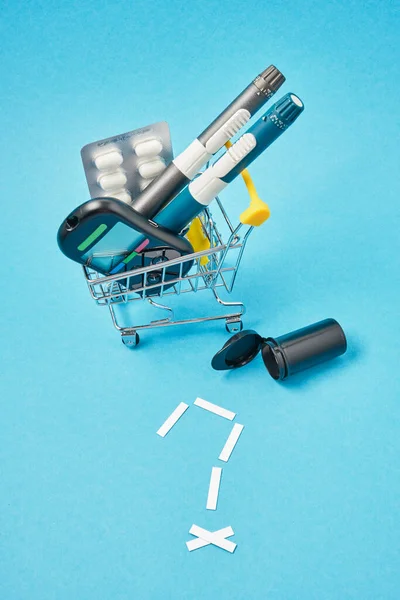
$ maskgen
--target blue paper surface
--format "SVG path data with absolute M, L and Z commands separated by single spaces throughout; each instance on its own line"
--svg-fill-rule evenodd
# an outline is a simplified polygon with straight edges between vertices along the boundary
M 2 8 L 1 112 L 2 234 L 0 481 L 0 599 L 5 600 L 243 600 L 398 600 L 400 587 L 399 518 L 400 469 L 399 300 L 399 20 L 395 2 L 323 2 L 211 0 L 207 2 L 49 2 L 13 2 Z M 56 231 L 66 214 L 89 198 L 78 151 L 87 142 L 165 119 L 170 123 L 175 153 L 180 151 L 268 64 L 275 63 L 288 79 L 275 98 L 291 90 L 305 101 L 305 113 L 250 169 L 260 195 L 271 207 L 272 218 L 251 236 L 232 297 L 246 303 L 245 326 L 273 337 L 327 317 L 336 317 L 348 335 L 349 349 L 345 357 L 279 385 L 268 376 L 260 358 L 236 373 L 215 373 L 210 366 L 211 357 L 228 338 L 222 323 L 144 332 L 139 349 L 129 352 L 120 342 L 106 309 L 94 306 L 78 266 L 65 258 L 56 247 Z M 217 512 L 205 511 L 209 476 L 233 424 L 192 406 L 164 440 L 154 433 L 179 402 L 192 403 L 197 395 L 235 411 L 245 428 L 230 461 L 224 466 Z M 238 546 L 234 555 L 210 546 L 189 554 L 185 545 L 192 523 L 211 530 L 232 525 Z M 248 203 L 241 180 L 220 195 L 235 220 Z M 177 307 L 187 316 L 216 308 L 206 293 L 182 298 Z

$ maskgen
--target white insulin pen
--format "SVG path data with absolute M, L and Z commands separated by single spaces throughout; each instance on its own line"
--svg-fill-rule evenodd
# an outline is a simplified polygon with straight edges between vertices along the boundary
M 250 119 L 275 93 L 285 81 L 285 77 L 275 66 L 271 65 L 251 82 L 241 93 L 186 149 L 175 158 L 159 176 L 154 179 L 136 199 L 132 202 L 132 206 L 135 210 L 148 218 L 152 218 L 176 196 L 195 176 L 214 154 L 220 150 L 228 140 L 232 138 Z
M 211 166 L 192 182 L 154 218 L 155 238 L 157 225 L 162 225 L 177 234 L 202 211 L 206 208 L 217 195 L 285 131 L 289 128 L 304 110 L 303 102 L 295 94 L 289 93 L 277 102 L 230 148 Z M 149 241 L 146 237 L 139 233 L 132 241 L 131 247 L 132 260 Z M 112 275 L 129 269 L 129 262 L 121 262 L 111 271 Z

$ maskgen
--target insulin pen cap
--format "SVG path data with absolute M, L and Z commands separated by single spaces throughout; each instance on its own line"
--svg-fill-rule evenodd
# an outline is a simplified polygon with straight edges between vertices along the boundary
M 263 93 L 268 96 L 272 96 L 281 86 L 285 81 L 285 76 L 273 65 L 271 65 L 261 73 L 256 78 L 253 82 L 259 90 Z
M 212 367 L 217 370 L 226 370 L 244 366 L 254 359 L 257 354 L 261 350 L 264 363 L 270 375 L 276 380 L 283 380 L 294 374 L 331 359 L 345 353 L 347 346 L 346 338 L 342 328 L 336 320 L 329 318 L 276 338 L 263 338 L 253 330 L 246 330 L 234 335 L 212 359 Z

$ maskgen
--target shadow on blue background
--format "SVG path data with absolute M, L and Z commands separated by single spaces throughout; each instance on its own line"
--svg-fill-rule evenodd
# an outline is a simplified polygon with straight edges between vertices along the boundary
M 399 4 L 390 1 L 270 2 L 212 0 L 200 3 L 124 1 L 109 3 L 46 1 L 31 3 L 13 2 L 3 7 L 1 28 L 2 220 L 1 395 L 0 598 L 5 600 L 248 599 L 255 600 L 398 600 L 400 582 L 399 525 L 399 282 Z M 350 338 L 348 355 L 279 386 L 268 376 L 260 359 L 234 374 L 212 372 L 209 360 L 228 338 L 222 323 L 144 332 L 140 348 L 132 352 L 123 347 L 105 309 L 94 307 L 79 268 L 59 252 L 54 237 L 67 212 L 88 198 L 79 152 L 83 144 L 163 119 L 170 123 L 175 152 L 183 149 L 255 75 L 273 61 L 288 76 L 282 94 L 292 90 L 305 101 L 305 114 L 250 168 L 260 195 L 270 204 L 272 218 L 251 236 L 232 297 L 246 303 L 245 326 L 275 336 L 330 316 L 338 320 Z M 165 440 L 154 432 L 180 401 L 192 404 L 197 395 L 236 411 L 245 428 L 230 461 L 224 467 L 218 511 L 205 511 L 208 480 L 232 424 L 192 406 Z M 189 554 L 185 545 L 192 522 L 212 530 L 232 525 L 238 546 L 234 556 L 210 546 Z M 247 203 L 240 180 L 220 196 L 234 221 Z M 206 291 L 181 305 L 182 312 L 215 309 Z

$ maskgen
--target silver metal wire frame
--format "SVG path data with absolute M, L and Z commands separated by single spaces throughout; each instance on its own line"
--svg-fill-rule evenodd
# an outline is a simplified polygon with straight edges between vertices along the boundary
M 137 268 L 122 274 L 103 276 L 87 266 L 83 267 L 84 273 L 90 294 L 97 304 L 108 306 L 114 326 L 121 334 L 126 345 L 135 345 L 134 337 L 137 331 L 159 327 L 207 322 L 217 320 L 225 320 L 227 329 L 237 331 L 241 326 L 241 319 L 245 312 L 245 305 L 241 302 L 225 302 L 216 290 L 220 288 L 231 294 L 246 244 L 253 228 L 244 226 L 240 223 L 234 228 L 218 196 L 214 205 L 229 232 L 229 237 L 225 243 L 209 208 L 206 208 L 200 216 L 203 230 L 210 243 L 210 248 L 202 251 L 145 267 Z M 173 311 L 162 298 L 181 295 L 192 292 L 196 293 L 206 289 L 211 290 L 215 301 L 226 311 L 221 314 L 215 314 L 204 316 L 196 316 L 186 319 L 176 319 Z M 144 301 L 154 308 L 165 312 L 165 317 L 140 324 L 124 327 L 119 323 L 115 308 L 117 305 Z M 173 279 L 166 277 L 168 268 L 179 266 L 178 272 Z M 140 281 L 137 276 L 142 276 L 142 284 L 131 290 L 131 278 L 135 277 L 135 282 Z M 184 267 L 188 261 L 194 261 L 190 271 L 183 275 Z M 201 264 L 201 260 L 205 255 L 208 259 L 207 264 Z M 156 282 L 152 283 L 156 273 L 158 278 Z
M 245 305 L 241 302 L 227 302 L 222 300 L 218 295 L 215 289 L 213 289 L 213 294 L 218 303 L 225 308 L 234 310 L 225 314 L 201 317 L 196 317 L 188 319 L 178 320 L 174 320 L 174 311 L 169 307 L 155 302 L 148 298 L 148 300 L 154 307 L 171 312 L 171 316 L 162 319 L 151 321 L 147 324 L 137 325 L 130 327 L 123 327 L 119 325 L 113 303 L 109 305 L 112 320 L 115 328 L 122 333 L 131 334 L 140 330 L 179 325 L 199 323 L 217 320 L 224 320 L 228 323 L 232 323 L 239 322 L 246 311 Z

